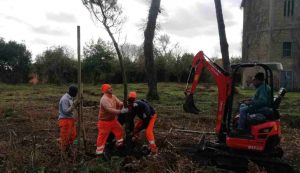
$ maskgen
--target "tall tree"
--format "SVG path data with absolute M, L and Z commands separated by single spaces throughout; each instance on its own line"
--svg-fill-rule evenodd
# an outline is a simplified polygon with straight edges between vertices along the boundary
M 157 16 L 160 11 L 160 4 L 161 0 L 152 0 L 151 3 L 148 16 L 148 20 L 146 28 L 144 32 L 144 38 L 145 36 L 144 43 L 144 50 L 145 62 L 146 72 L 148 83 L 148 88 L 147 99 L 152 100 L 158 100 L 159 96 L 157 90 L 157 80 L 156 71 L 154 63 L 154 52 L 153 41 L 155 33 Z
M 59 47 L 53 47 L 45 51 L 41 54 L 37 56 L 36 61 L 34 65 L 35 71 L 38 75 L 40 81 L 45 82 L 56 84 L 64 84 L 76 82 L 77 71 L 76 64 L 76 60 L 72 58 L 73 56 L 69 50 L 65 47 L 61 47 L 57 46 Z
M 14 41 L 5 42 L 4 40 L 0 38 L 0 80 L 1 82 L 12 83 L 26 83 L 28 82 L 31 65 L 31 54 L 27 49 L 25 44 L 19 43 L 18 43 Z
M 99 83 L 101 81 L 105 80 L 110 72 L 112 72 L 112 67 L 115 62 L 115 54 L 111 47 L 101 39 L 98 39 L 98 40 L 95 44 L 93 40 L 86 44 L 83 49 L 83 53 L 85 58 L 83 60 L 83 67 L 84 81 L 87 82 L 92 82 L 95 84 Z
M 178 57 L 176 60 L 175 66 L 173 71 L 176 76 L 177 80 L 177 82 L 180 82 L 184 79 L 183 81 L 186 82 L 186 79 L 187 78 L 188 78 L 187 74 L 189 73 L 190 67 L 192 61 L 194 56 L 193 54 L 185 53 L 183 55 Z M 182 77 L 187 77 L 185 78 Z M 202 79 L 202 76 L 201 77 Z
M 229 56 L 228 45 L 226 35 L 225 27 L 222 10 L 221 0 L 214 0 L 215 4 L 216 13 L 218 26 L 220 42 L 221 51 L 222 55 L 223 68 L 228 72 L 230 72 L 230 63 Z
M 122 8 L 117 4 L 117 0 L 82 0 L 83 3 L 99 22 L 101 22 L 105 29 L 109 35 L 112 41 L 119 59 L 122 74 L 124 89 L 124 99 L 125 107 L 127 104 L 127 80 L 123 62 L 123 58 L 118 44 L 114 36 L 114 34 L 119 32 L 121 29 L 121 27 L 124 22 L 124 18 L 122 18 Z

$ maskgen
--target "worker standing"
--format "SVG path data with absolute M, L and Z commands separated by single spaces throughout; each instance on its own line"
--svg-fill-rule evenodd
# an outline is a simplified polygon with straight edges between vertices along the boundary
M 133 133 L 133 141 L 137 139 L 138 139 L 140 131 L 144 130 L 145 128 L 146 132 L 146 137 L 149 143 L 149 147 L 148 147 L 152 154 L 157 154 L 158 150 L 156 145 L 153 131 L 154 125 L 155 122 L 157 118 L 157 114 L 154 109 L 147 101 L 143 100 L 136 100 L 137 96 L 136 92 L 135 91 L 131 91 L 128 96 L 128 99 L 129 107 L 131 111 L 130 113 L 132 118 L 132 123 L 135 116 L 139 118 L 137 122 L 135 123 Z
M 101 90 L 103 94 L 102 98 L 100 100 L 100 104 L 97 127 L 98 125 L 98 133 L 96 153 L 97 156 L 102 156 L 104 153 L 105 145 L 108 137 L 111 132 L 113 133 L 116 139 L 116 146 L 119 147 L 123 145 L 123 135 L 124 133 L 123 128 L 118 121 L 117 118 L 118 115 L 129 112 L 127 108 L 122 108 L 124 103 L 120 101 L 116 96 L 112 94 L 112 89 L 111 85 L 107 84 L 103 84 L 101 87 Z
M 77 101 L 73 101 L 77 94 L 78 90 L 78 88 L 74 85 L 69 86 L 69 91 L 62 96 L 59 102 L 59 113 L 58 122 L 60 130 L 60 147 L 62 151 L 68 151 L 69 153 L 70 146 L 74 141 L 76 137 L 76 132 L 75 121 L 76 121 L 73 113 L 74 109 L 75 109 L 79 102 Z

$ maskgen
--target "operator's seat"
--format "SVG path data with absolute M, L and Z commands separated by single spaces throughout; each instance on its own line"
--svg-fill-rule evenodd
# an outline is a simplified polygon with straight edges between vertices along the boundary
M 265 107 L 262 108 L 258 110 L 255 114 L 250 114 L 252 115 L 247 116 L 247 122 L 249 126 L 252 125 L 262 124 L 263 123 L 269 121 L 276 120 L 280 118 L 280 115 L 278 109 L 280 105 L 282 99 L 286 93 L 286 89 L 282 88 L 279 91 L 278 96 L 274 97 L 273 106 L 273 108 Z
M 247 123 L 249 126 L 254 125 L 261 124 L 268 121 L 274 120 L 274 112 L 272 108 L 268 107 L 264 107 L 256 111 L 256 113 L 248 115 L 247 118 Z

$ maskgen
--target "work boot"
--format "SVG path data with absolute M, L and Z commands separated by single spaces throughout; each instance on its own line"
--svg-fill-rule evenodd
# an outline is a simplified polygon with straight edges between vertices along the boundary
M 157 144 L 150 144 L 149 147 L 150 151 L 152 155 L 156 155 L 158 153 L 158 149 L 156 145 Z
M 149 147 L 148 147 L 151 155 L 154 156 L 156 156 L 158 152 L 158 150 L 156 144 L 149 144 Z
M 116 149 L 116 154 L 120 156 L 126 156 L 126 148 L 124 144 L 116 146 L 115 151 Z
M 96 157 L 99 162 L 102 162 L 107 160 L 104 155 L 104 153 L 102 154 L 96 154 Z
M 151 160 L 156 160 L 157 158 L 158 153 L 158 149 L 155 144 L 150 144 L 148 150 L 149 148 L 149 153 L 147 157 L 147 158 Z
M 109 161 L 110 159 L 110 154 L 105 152 L 101 153 L 103 154 L 96 154 L 96 156 L 97 160 L 102 161 Z
M 143 145 L 145 146 L 142 146 L 141 151 L 142 155 L 144 156 L 148 156 L 151 152 L 148 146 L 147 145 Z
M 100 156 L 102 156 L 104 154 L 103 149 L 104 148 L 101 148 L 97 147 L 95 154 L 97 157 Z

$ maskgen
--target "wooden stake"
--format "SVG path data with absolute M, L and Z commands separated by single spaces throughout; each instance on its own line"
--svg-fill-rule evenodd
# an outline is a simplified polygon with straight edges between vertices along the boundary
M 81 77 L 81 65 L 80 48 L 80 26 L 77 26 L 77 47 L 78 63 L 78 88 L 79 94 L 78 92 L 78 97 L 77 97 L 80 102 L 79 107 L 77 111 L 78 111 L 78 116 L 77 131 L 78 147 L 77 153 L 79 151 L 81 142 L 81 125 L 82 117 L 81 119 L 82 113 L 82 94 Z
M 81 49 L 80 38 L 80 26 L 77 26 L 77 46 L 78 64 L 78 89 L 79 91 L 78 98 L 80 102 L 78 112 L 78 124 L 77 128 L 78 140 L 78 151 L 79 151 L 81 144 L 81 131 L 83 136 L 83 141 L 85 152 L 87 152 L 86 139 L 86 133 L 83 118 L 83 112 L 82 114 L 83 106 L 83 85 L 81 79 L 81 54 L 80 47 Z

